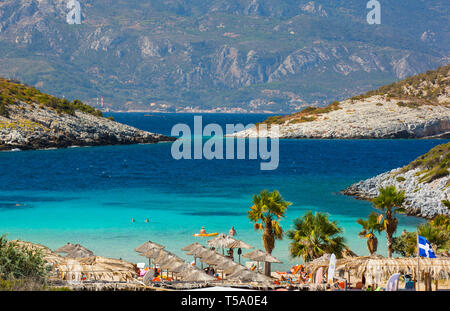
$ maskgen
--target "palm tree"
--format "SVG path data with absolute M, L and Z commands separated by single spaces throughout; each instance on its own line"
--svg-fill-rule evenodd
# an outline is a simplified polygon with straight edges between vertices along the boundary
M 383 231 L 383 226 L 378 223 L 378 213 L 372 212 L 368 217 L 368 219 L 366 220 L 359 218 L 356 222 L 361 225 L 363 229 L 358 235 L 363 238 L 367 238 L 367 245 L 369 252 L 371 256 L 376 253 L 378 244 L 378 240 L 374 233 L 379 233 Z
M 386 234 L 387 241 L 388 257 L 391 258 L 392 256 L 392 249 L 393 235 L 396 231 L 398 223 L 398 219 L 394 215 L 398 213 L 403 213 L 406 211 L 402 207 L 405 197 L 405 191 L 398 191 L 395 186 L 391 185 L 384 188 L 379 188 L 379 195 L 372 201 L 375 206 L 383 211 L 385 213 L 379 215 L 378 221 L 383 227 Z
M 270 192 L 264 190 L 258 195 L 253 195 L 253 204 L 248 212 L 248 218 L 255 223 L 254 226 L 255 230 L 263 230 L 263 236 L 262 236 L 264 247 L 267 253 L 271 254 L 275 246 L 275 239 L 283 239 L 283 230 L 279 222 L 281 218 L 285 217 L 285 213 L 287 209 L 292 203 L 285 201 L 277 190 Z M 265 263 L 264 269 L 266 275 L 270 275 L 270 263 Z
M 300 257 L 306 262 L 320 257 L 326 253 L 334 253 L 337 258 L 342 258 L 343 253 L 346 248 L 344 237 L 339 235 L 344 231 L 338 226 L 336 221 L 330 221 L 327 214 L 321 213 L 317 213 L 313 214 L 311 210 L 302 217 L 294 220 L 294 229 L 287 232 L 288 237 L 292 240 L 289 247 L 290 253 L 293 258 Z

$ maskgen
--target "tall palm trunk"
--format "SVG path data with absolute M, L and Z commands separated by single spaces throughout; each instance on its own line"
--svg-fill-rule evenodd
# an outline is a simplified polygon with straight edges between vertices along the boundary
M 272 221 L 273 220 L 269 219 L 265 221 L 265 225 L 263 237 L 263 241 L 264 247 L 267 253 L 271 254 L 274 248 L 275 239 L 272 225 Z M 271 265 L 269 262 L 265 262 L 264 265 L 264 274 L 268 276 L 272 275 L 271 274 Z
M 397 225 L 398 221 L 396 218 L 392 218 L 390 217 L 386 219 L 386 232 L 387 244 L 388 258 L 392 258 L 392 251 L 393 235 L 395 232 L 397 228 Z

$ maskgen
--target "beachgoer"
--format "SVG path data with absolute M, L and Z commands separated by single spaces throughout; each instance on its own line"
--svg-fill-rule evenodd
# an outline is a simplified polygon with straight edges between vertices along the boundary
M 133 224 L 135 221 L 135 219 L 133 217 L 132 220 Z
M 235 231 L 234 227 L 233 225 L 229 232 L 229 236 L 233 237 L 234 236 L 236 235 L 236 229 Z
M 206 231 L 204 226 L 203 225 L 201 231 L 200 229 L 200 234 L 206 234 Z
M 404 236 L 408 233 L 407 232 L 405 228 L 404 230 L 403 230 L 401 235 Z
M 148 218 L 144 221 L 147 223 L 149 223 L 149 219 Z

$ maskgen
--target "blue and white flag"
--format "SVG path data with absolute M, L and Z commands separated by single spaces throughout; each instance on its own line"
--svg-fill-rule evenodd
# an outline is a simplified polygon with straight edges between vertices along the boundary
M 436 258 L 436 256 L 432 248 L 430 243 L 428 242 L 426 238 L 419 235 L 418 238 L 419 256 L 422 257 L 432 258 Z

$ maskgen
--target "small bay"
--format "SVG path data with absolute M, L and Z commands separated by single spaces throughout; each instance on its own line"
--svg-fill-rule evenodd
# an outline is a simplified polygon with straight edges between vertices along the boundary
M 146 261 L 134 252 L 134 248 L 149 239 L 164 245 L 170 250 L 182 256 L 181 248 L 197 240 L 191 235 L 204 226 L 208 232 L 228 232 L 231 226 L 235 227 L 239 238 L 262 250 L 261 233 L 255 232 L 246 216 L 253 195 L 264 189 L 278 189 L 285 199 L 293 203 L 282 223 L 285 230 L 290 229 L 293 220 L 308 210 L 326 212 L 344 228 L 344 234 L 351 249 L 360 255 L 368 254 L 365 241 L 356 235 L 361 230 L 355 219 L 367 216 L 373 209 L 370 203 L 341 195 L 339 191 L 358 181 L 407 164 L 433 147 L 449 140 L 280 140 L 280 161 L 278 169 L 273 171 L 260 171 L 260 160 L 174 160 L 171 155 L 171 143 L 147 145 L 113 146 L 0 153 L 0 233 L 8 234 L 8 239 L 19 239 L 44 244 L 54 249 L 68 242 L 81 243 L 99 255 L 125 259 L 135 262 Z M 111 115 L 118 121 L 149 131 L 170 135 L 172 126 L 183 122 L 193 127 L 193 114 L 173 114 L 115 113 Z M 253 123 L 263 121 L 268 115 L 204 114 L 202 124 Z M 289 240 L 276 242 L 274 255 L 285 262 L 274 269 L 285 269 L 300 261 L 291 261 L 288 252 Z M 397 235 L 404 229 L 411 231 L 424 220 L 414 217 L 400 216 Z M 380 235 L 379 254 L 386 255 L 385 237 Z

